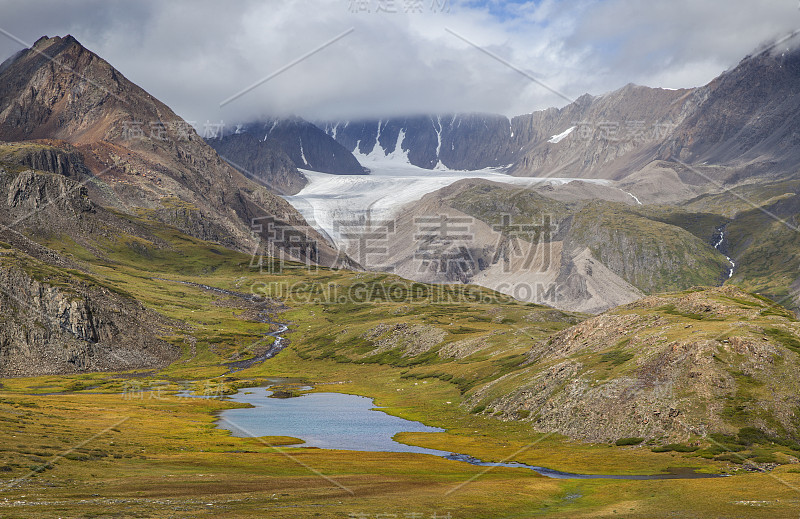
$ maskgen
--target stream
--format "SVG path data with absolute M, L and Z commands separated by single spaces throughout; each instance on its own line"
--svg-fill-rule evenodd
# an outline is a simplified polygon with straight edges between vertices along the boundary
M 724 234 L 725 226 L 721 226 L 715 230 L 713 241 L 714 241 L 713 246 L 714 248 L 724 254 L 726 258 L 729 262 L 731 266 L 728 275 L 728 280 L 732 277 L 735 267 L 735 262 L 726 254 L 722 251 L 721 247 L 724 241 Z
M 277 326 L 277 330 L 265 332 L 263 337 L 274 337 L 274 341 L 267 350 L 251 358 L 224 363 L 229 371 L 220 376 L 226 376 L 238 372 L 265 361 L 273 357 L 282 351 L 287 346 L 287 339 L 281 335 L 288 330 L 288 326 L 284 323 L 273 320 L 269 313 L 265 312 L 259 312 L 258 317 L 258 321 L 270 326 Z M 159 278 L 151 278 L 155 280 L 172 282 L 194 287 L 213 292 L 255 302 L 257 296 L 250 294 L 232 291 L 199 283 L 184 281 Z

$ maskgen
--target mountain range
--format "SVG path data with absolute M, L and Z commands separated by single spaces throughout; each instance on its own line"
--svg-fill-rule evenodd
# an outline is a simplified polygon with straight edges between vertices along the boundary
M 510 118 L 494 114 L 434 114 L 411 117 L 316 122 L 316 126 L 352 153 L 365 156 L 378 152 L 388 156 L 398 150 L 407 155 L 409 163 L 424 169 L 478 170 L 489 167 L 506 167 L 511 174 L 525 176 L 593 177 L 620 180 L 633 175 L 655 161 L 681 161 L 692 165 L 713 164 L 723 168 L 711 178 L 719 182 L 740 180 L 746 176 L 759 175 L 795 174 L 798 160 L 796 148 L 798 131 L 794 116 L 798 109 L 798 71 L 800 56 L 795 48 L 769 47 L 745 57 L 740 63 L 705 86 L 678 90 L 645 87 L 631 84 L 610 93 L 594 96 L 586 94 L 560 109 L 552 108 Z M 298 166 L 317 171 L 342 172 L 331 164 L 300 159 L 299 138 L 286 138 L 287 129 L 279 129 L 277 140 Z M 282 125 L 308 128 L 309 123 L 295 118 L 283 121 Z M 705 184 L 707 178 L 681 178 L 686 185 Z M 264 127 L 276 127 L 275 121 L 263 121 Z M 308 138 L 324 141 L 320 135 L 308 134 Z
M 510 118 L 492 114 L 441 114 L 372 120 L 324 122 L 317 124 L 330 136 L 355 153 L 368 155 L 378 149 L 389 155 L 399 146 L 407 155 L 410 163 L 425 169 L 444 168 L 466 170 L 505 166 L 512 175 L 524 176 L 594 177 L 622 180 L 657 160 L 685 162 L 692 165 L 712 164 L 726 168 L 724 173 L 717 173 L 713 178 L 718 181 L 734 181 L 754 174 L 771 176 L 797 173 L 797 125 L 800 54 L 795 48 L 770 47 L 743 58 L 739 64 L 703 87 L 673 90 L 629 84 L 613 92 L 596 96 L 585 94 L 560 109 L 552 108 Z M 705 183 L 703 178 L 697 178 L 687 184 Z
M 552 215 L 565 239 L 552 242 L 562 252 L 544 277 L 516 271 L 510 279 L 508 261 L 498 273 L 497 237 L 490 232 L 477 232 L 466 246 L 475 262 L 469 273 L 422 272 L 415 258 L 418 246 L 412 238 L 414 218 L 459 211 L 443 202 L 454 199 L 453 187 L 445 188 L 397 211 L 399 237 L 392 247 L 393 260 L 376 266 L 360 262 L 366 268 L 387 268 L 417 280 L 437 282 L 469 281 L 493 288 L 524 282 L 535 287 L 546 279 L 562 293 L 560 308 L 597 312 L 651 293 L 703 284 L 719 284 L 729 280 L 772 296 L 794 307 L 800 307 L 796 254 L 781 250 L 780 276 L 767 276 L 758 261 L 743 261 L 757 253 L 757 245 L 736 219 L 753 221 L 752 213 L 771 214 L 778 209 L 785 227 L 768 217 L 758 219 L 757 229 L 791 236 L 797 213 L 784 209 L 795 206 L 800 178 L 800 128 L 796 123 L 800 102 L 800 50 L 773 44 L 748 56 L 705 86 L 674 90 L 629 84 L 605 95 L 583 95 L 562 108 L 552 108 L 510 118 L 494 114 L 439 114 L 359 120 L 314 122 L 323 133 L 308 131 L 302 140 L 293 128 L 314 126 L 300 119 L 251 123 L 265 135 L 263 145 L 248 145 L 253 131 L 228 136 L 224 144 L 212 144 L 233 162 L 266 164 L 273 153 L 267 141 L 282 149 L 297 167 L 313 171 L 341 173 L 355 168 L 335 169 L 333 160 L 347 156 L 347 165 L 360 160 L 361 166 L 379 171 L 386 162 L 405 164 L 439 175 L 452 171 L 474 171 L 488 168 L 518 177 L 573 178 L 567 185 L 542 184 L 529 191 L 568 204 Z M 640 225 L 619 226 L 612 234 L 604 224 L 576 233 L 573 218 L 588 211 L 601 221 L 615 219 L 621 210 L 612 204 L 643 205 L 642 210 L 621 209 L 629 218 L 637 218 Z M 256 167 L 263 178 L 275 177 L 288 194 L 300 193 L 308 181 L 299 172 L 286 184 L 284 170 Z M 337 154 L 326 151 L 327 160 L 303 158 L 305 148 L 315 149 L 309 139 L 316 139 L 318 149 L 329 150 L 338 142 Z M 480 202 L 498 212 L 505 206 L 491 199 L 505 188 L 496 185 Z M 586 260 L 608 275 L 592 280 L 584 273 Z M 477 219 L 476 226 L 498 224 L 476 215 L 492 216 L 485 210 L 465 215 Z M 360 255 L 352 243 L 336 243 L 354 257 Z M 611 184 L 583 183 L 574 179 L 606 180 Z M 587 200 L 609 201 L 583 208 Z M 269 127 L 281 136 L 267 140 Z M 653 240 L 655 230 L 663 239 Z
M 768 276 L 744 260 L 757 245 L 744 236 L 736 222 L 767 203 L 791 222 L 799 160 L 797 155 L 798 129 L 792 115 L 797 113 L 800 51 L 768 48 L 744 58 L 738 65 L 701 88 L 672 90 L 631 85 L 601 96 L 584 95 L 561 109 L 553 108 L 511 118 L 489 114 L 452 114 L 370 120 L 311 123 L 296 117 L 232 125 L 205 139 L 172 111 L 70 37 L 40 39 L 31 49 L 18 53 L 0 66 L 0 138 L 31 143 L 6 154 L 7 160 L 69 177 L 82 184 L 95 204 L 123 212 L 142 211 L 189 234 L 243 250 L 252 250 L 260 238 L 253 233 L 257 218 L 271 218 L 307 237 L 308 249 L 290 246 L 294 259 L 326 264 L 342 255 L 277 194 L 299 194 L 309 182 L 301 170 L 346 175 L 369 173 L 370 158 L 392 158 L 430 172 L 495 168 L 515 176 L 563 177 L 610 180 L 614 187 L 576 181 L 563 185 L 537 185 L 523 205 L 549 209 L 557 230 L 552 235 L 554 249 L 560 251 L 543 276 L 515 271 L 491 232 L 478 233 L 469 247 L 476 266 L 468 273 L 421 272 L 414 262 L 413 240 L 396 241 L 390 268 L 416 279 L 439 282 L 470 281 L 496 288 L 513 278 L 536 286 L 545 278 L 565 293 L 562 308 L 598 312 L 649 293 L 724 282 L 732 261 L 738 266 L 730 280 L 782 298 L 796 296 L 800 278 L 791 273 L 792 258 L 783 277 Z M 496 197 L 517 196 L 503 186 L 482 187 L 477 198 L 475 185 L 459 183 L 402 208 L 408 225 L 398 227 L 402 233 L 412 232 L 409 221 L 425 213 L 451 211 L 474 218 L 478 225 L 496 226 L 497 215 L 510 207 Z M 611 236 L 607 225 L 580 231 L 586 212 L 598 221 L 617 218 L 621 211 L 642 224 L 621 227 Z M 589 280 L 584 261 L 596 263 L 592 272 L 605 272 L 607 277 Z M 741 193 L 730 209 L 721 212 L 722 200 L 736 198 L 732 193 Z M 660 243 L 646 238 L 662 225 Z M 761 218 L 757 225 L 774 228 L 775 221 Z M 681 209 L 658 209 L 658 204 L 677 204 Z M 683 223 L 700 218 L 709 227 Z M 644 205 L 640 211 L 613 204 Z M 355 258 L 359 252 L 338 243 Z

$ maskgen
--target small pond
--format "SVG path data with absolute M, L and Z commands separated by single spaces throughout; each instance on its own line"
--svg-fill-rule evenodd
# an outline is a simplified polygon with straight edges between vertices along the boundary
M 244 437 L 253 436 L 289 436 L 299 438 L 305 441 L 304 447 L 361 451 L 407 452 L 439 455 L 450 454 L 441 451 L 402 444 L 395 441 L 391 437 L 400 432 L 443 432 L 443 429 L 426 426 L 420 423 L 392 416 L 376 410 L 372 399 L 354 395 L 335 393 L 310 393 L 296 398 L 269 398 L 272 392 L 265 388 L 250 388 L 239 392 L 230 398 L 237 402 L 248 403 L 256 407 L 225 410 L 220 415 L 219 426 L 231 431 L 234 436 Z
M 429 454 L 488 468 L 492 466 L 529 469 L 548 477 L 563 479 L 624 479 L 641 480 L 721 477 L 720 475 L 696 473 L 690 469 L 678 469 L 670 473 L 647 475 L 612 475 L 576 474 L 514 462 L 500 463 L 488 462 L 466 455 L 402 444 L 391 439 L 399 432 L 443 432 L 444 430 L 389 415 L 377 410 L 371 398 L 339 393 L 309 393 L 295 398 L 270 398 L 272 392 L 266 387 L 244 389 L 229 398 L 233 401 L 250 404 L 255 407 L 225 410 L 220 415 L 218 426 L 230 431 L 237 437 L 286 436 L 302 439 L 306 442 L 300 446 L 355 451 L 401 452 Z

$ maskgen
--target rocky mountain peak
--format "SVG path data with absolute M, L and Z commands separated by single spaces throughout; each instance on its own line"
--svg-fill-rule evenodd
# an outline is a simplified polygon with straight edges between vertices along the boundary
M 232 168 L 199 136 L 190 124 L 177 115 L 166 105 L 126 78 L 110 64 L 70 36 L 39 39 L 34 46 L 18 54 L 0 70 L 0 141 L 58 140 L 71 144 L 80 152 L 87 167 L 99 182 L 90 184 L 90 193 L 102 205 L 112 204 L 119 210 L 149 209 L 160 220 L 198 238 L 214 241 L 234 248 L 252 250 L 253 237 L 250 227 L 255 218 L 271 216 L 287 225 L 308 228 L 302 216 L 287 203 L 267 190 L 263 181 Z M 335 256 L 322 238 L 309 231 L 323 251 Z
M 14 56 L 0 68 L 0 135 L 7 140 L 23 140 L 41 138 L 54 138 L 76 143 L 119 140 L 124 137 L 126 123 L 136 121 L 147 124 L 154 120 L 163 122 L 181 120 L 170 109 L 139 87 L 127 79 L 107 62 L 83 46 L 72 36 L 39 39 L 32 47 Z

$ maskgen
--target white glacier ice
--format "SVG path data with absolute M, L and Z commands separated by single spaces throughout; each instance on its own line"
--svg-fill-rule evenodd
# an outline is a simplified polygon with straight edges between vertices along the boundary
M 532 186 L 543 183 L 564 184 L 577 179 L 571 178 L 550 178 L 514 177 L 492 168 L 477 171 L 429 170 L 408 164 L 407 153 L 401 149 L 404 131 L 398 137 L 398 146 L 393 153 L 385 155 L 382 148 L 372 151 L 369 155 L 357 154 L 358 160 L 372 172 L 368 175 L 338 175 L 301 170 L 309 182 L 297 195 L 283 197 L 299 211 L 311 225 L 328 236 L 339 246 L 345 245 L 336 229 L 336 222 L 377 221 L 391 218 L 405 205 L 420 199 L 425 195 L 463 179 L 478 178 L 522 186 Z M 589 179 L 579 180 L 604 185 L 611 185 L 609 180 Z

